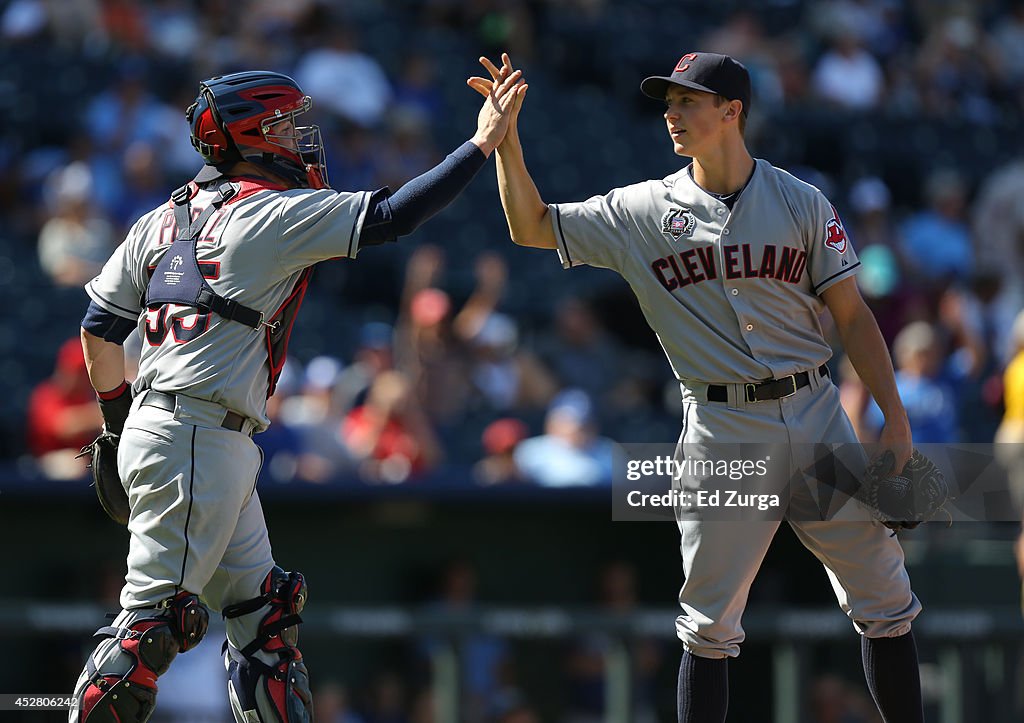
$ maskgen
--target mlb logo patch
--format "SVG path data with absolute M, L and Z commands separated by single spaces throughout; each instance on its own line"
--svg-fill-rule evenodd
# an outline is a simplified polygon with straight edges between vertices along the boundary
M 696 219 L 691 210 L 683 208 L 671 208 L 662 216 L 662 232 L 671 236 L 674 240 L 678 240 L 682 236 L 691 236 L 696 224 Z

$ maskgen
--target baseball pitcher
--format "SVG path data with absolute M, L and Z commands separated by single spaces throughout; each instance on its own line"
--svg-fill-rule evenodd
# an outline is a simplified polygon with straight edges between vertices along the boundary
M 683 401 L 682 447 L 703 449 L 717 443 L 857 443 L 825 365 L 831 354 L 817 317 L 826 308 L 831 312 L 852 362 L 886 415 L 880 446 L 900 471 L 912 456 L 909 422 L 896 390 L 891 362 L 874 318 L 862 300 L 854 278 L 860 264 L 836 211 L 819 190 L 748 154 L 743 132 L 752 97 L 748 70 L 729 56 L 699 52 L 684 54 L 668 76 L 648 77 L 641 85 L 642 92 L 664 103 L 666 127 L 674 152 L 693 161 L 666 178 L 636 183 L 578 203 L 545 204 L 527 170 L 516 124 L 528 86 L 518 87 L 509 132 L 497 150 L 498 185 L 513 242 L 520 245 L 556 250 L 564 267 L 587 264 L 614 270 L 628 281 L 680 384 Z M 823 563 L 841 606 L 861 636 L 864 667 L 871 692 L 886 721 L 906 723 L 923 720 L 916 648 L 910 625 L 922 607 L 911 589 L 901 546 L 886 526 L 874 521 L 806 521 L 788 519 L 803 544 Z M 728 702 L 727 659 L 738 655 L 744 636 L 741 619 L 750 586 L 780 522 L 725 523 L 678 513 L 684 577 L 676 632 L 684 645 L 678 683 L 678 720 L 688 723 L 724 722 Z M 469 84 L 483 94 L 502 84 L 513 70 L 506 54 L 501 68 L 482 58 L 491 78 L 470 78 Z

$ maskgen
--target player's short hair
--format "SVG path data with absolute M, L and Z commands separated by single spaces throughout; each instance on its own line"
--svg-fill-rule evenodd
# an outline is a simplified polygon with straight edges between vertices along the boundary
M 738 125 L 741 136 L 745 136 L 745 130 L 747 118 L 747 111 L 744 107 L 738 120 Z M 721 94 L 713 94 L 713 103 L 715 107 L 719 107 L 724 103 L 730 102 L 731 101 Z

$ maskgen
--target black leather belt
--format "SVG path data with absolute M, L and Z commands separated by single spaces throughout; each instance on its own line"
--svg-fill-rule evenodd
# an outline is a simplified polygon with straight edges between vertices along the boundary
M 779 379 L 744 384 L 744 395 L 747 403 L 779 399 L 793 395 L 798 390 L 810 384 L 809 372 L 804 371 Z M 707 400 L 714 402 L 728 402 L 728 388 L 724 385 L 710 384 L 707 388 Z M 827 365 L 822 365 L 818 370 L 819 376 L 823 378 L 829 376 Z
M 172 412 L 176 409 L 176 395 L 160 391 L 150 389 L 144 392 L 145 396 L 141 404 L 143 406 L 150 406 Z M 233 411 L 227 410 L 220 427 L 233 431 L 241 432 L 245 425 L 247 418 Z

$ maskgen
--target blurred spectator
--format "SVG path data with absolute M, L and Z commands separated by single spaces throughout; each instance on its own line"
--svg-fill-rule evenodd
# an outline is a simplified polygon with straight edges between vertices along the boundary
M 336 477 L 352 470 L 355 465 L 355 459 L 343 437 L 342 426 L 346 411 L 339 407 L 334 391 L 343 369 L 342 363 L 334 357 L 322 355 L 313 358 L 306 366 L 300 392 L 289 396 L 290 390 L 286 388 L 286 392 L 280 403 L 278 419 L 298 435 L 301 453 L 297 461 L 296 475 L 301 479 L 313 482 L 330 482 Z
M 976 273 L 969 288 L 950 287 L 939 299 L 937 324 L 941 337 L 945 339 L 945 357 L 942 375 L 947 382 L 955 387 L 961 432 L 960 441 L 986 443 L 992 440 L 999 422 L 1000 410 L 1002 365 L 996 362 L 992 352 L 995 335 L 992 314 L 992 298 L 998 294 L 999 278 Z
M 414 382 L 416 396 L 431 419 L 440 424 L 454 423 L 465 411 L 470 394 L 469 363 L 463 346 L 452 332 L 450 297 L 443 291 L 435 288 L 427 288 L 416 293 L 411 302 L 407 321 L 400 326 L 399 339 L 403 344 L 402 363 L 400 368 L 407 369 Z
M 380 181 L 385 174 L 382 162 L 381 149 L 376 132 L 348 123 L 342 123 L 337 129 L 323 128 L 330 166 L 330 179 L 333 187 L 341 189 L 364 188 L 373 188 L 381 185 Z
M 545 434 L 525 440 L 519 444 L 514 454 L 515 462 L 528 479 L 542 486 L 551 487 L 602 485 L 611 483 L 613 463 L 613 441 L 597 435 L 595 412 L 590 397 L 581 389 L 570 389 L 559 394 L 550 405 L 545 422 Z
M 518 419 L 502 418 L 490 423 L 484 430 L 482 436 L 482 444 L 486 455 L 473 466 L 472 477 L 478 484 L 485 485 L 526 482 L 525 477 L 515 462 L 515 449 L 528 435 L 528 427 Z
M 833 674 L 823 674 L 815 678 L 811 683 L 809 696 L 811 719 L 814 723 L 882 723 L 873 704 L 860 688 Z
M 474 387 L 488 408 L 499 411 L 537 409 L 546 407 L 558 389 L 552 376 L 532 353 L 519 348 L 517 328 L 513 319 L 499 312 L 488 315 L 479 330 L 469 341 L 469 348 L 472 355 L 472 379 Z
M 334 357 L 326 355 L 322 355 L 313 358 L 305 368 L 302 384 L 301 393 L 287 398 L 280 415 L 290 424 L 307 426 L 324 424 L 338 417 L 337 411 L 334 407 L 333 389 L 344 367 L 341 361 Z
M 958 172 L 951 169 L 934 171 L 925 182 L 925 196 L 928 207 L 910 217 L 901 228 L 900 250 L 906 265 L 926 283 L 935 284 L 948 279 L 969 277 L 973 270 L 973 252 L 965 216 L 967 192 L 964 181 Z
M 307 94 L 318 99 L 326 108 L 342 118 L 368 128 L 379 124 L 392 101 L 392 90 L 384 70 L 376 60 L 359 49 L 356 35 L 351 25 L 334 22 L 329 29 L 321 28 L 324 32 L 324 44 L 315 46 L 299 59 L 295 72 L 295 79 Z
M 540 723 L 541 719 L 535 710 L 526 703 L 519 703 L 503 711 L 496 719 L 496 723 Z
M 515 57 L 521 57 L 527 60 L 533 58 L 534 30 L 531 3 L 526 0 L 478 0 L 462 3 L 463 23 L 475 30 L 476 40 L 482 48 L 483 54 L 492 57 L 502 52 L 508 52 Z
M 94 177 L 93 195 L 104 209 L 113 213 L 127 191 L 122 172 L 125 152 L 136 143 L 143 143 L 155 148 L 175 147 L 179 144 L 183 122 L 181 109 L 171 108 L 160 101 L 152 91 L 147 74 L 146 61 L 139 57 L 130 57 L 122 61 L 108 87 L 91 101 L 85 113 L 85 123 L 92 146 L 89 161 Z
M 390 325 L 382 322 L 368 322 L 360 328 L 358 345 L 354 353 L 352 363 L 338 375 L 333 387 L 334 403 L 343 414 L 347 414 L 353 407 L 363 404 L 374 381 L 379 374 L 393 368 L 393 340 L 394 330 Z
M 1000 294 L 995 303 L 999 310 L 996 328 L 1004 330 L 1009 329 L 1015 312 L 1024 306 L 1024 204 L 1020 203 L 1024 195 L 1024 158 L 1018 158 L 996 169 L 983 181 L 973 206 L 972 229 L 974 243 L 973 250 L 980 270 L 999 275 L 1001 282 Z M 996 340 L 994 349 L 1001 361 L 1008 360 L 1008 334 L 1003 334 Z
M 193 10 L 188 3 L 177 0 L 163 0 L 155 3 L 146 3 L 142 9 L 144 13 L 147 36 L 153 51 L 160 55 L 180 61 L 186 62 L 202 51 L 201 45 L 204 39 L 201 24 L 201 15 Z
M 1000 56 L 1009 80 L 1018 87 L 1024 82 L 1024 0 L 1011 0 L 1007 11 L 994 26 L 992 36 L 993 43 Z
M 148 34 L 143 15 L 143 7 L 132 0 L 105 0 L 101 5 L 102 19 L 107 32 L 113 41 L 121 47 L 134 51 L 141 51 L 147 48 Z
M 775 109 L 781 106 L 784 100 L 784 91 L 777 70 L 777 61 L 775 57 L 775 50 L 764 36 L 764 30 L 757 14 L 749 9 L 741 9 L 736 11 L 720 26 L 714 29 L 699 45 L 708 51 L 728 55 L 742 62 L 747 68 L 751 76 L 751 82 L 759 110 L 767 108 Z
M 4 9 L 3 13 L 0 17 L 0 36 L 9 41 L 27 40 L 43 34 L 49 27 L 49 19 L 47 10 L 42 0 L 13 0 Z
M 51 376 L 36 387 L 29 398 L 27 417 L 27 438 L 29 449 L 45 476 L 56 479 L 71 479 L 85 474 L 86 459 L 75 459 L 81 448 L 92 441 L 99 432 L 103 422 L 93 389 L 90 384 L 80 340 L 76 337 L 63 342 L 58 352 L 54 371 Z
M 231 718 L 229 702 L 225 693 L 227 678 L 220 646 L 217 642 L 225 638 L 226 630 L 222 620 L 212 620 L 206 634 L 211 637 L 179 660 L 164 674 L 160 676 L 161 701 L 152 718 L 152 723 L 222 723 Z
M 437 82 L 437 62 L 428 54 L 420 52 L 413 52 L 407 56 L 401 65 L 400 76 L 396 79 L 394 103 L 397 110 L 410 111 L 416 117 L 421 118 L 428 128 L 440 120 L 444 109 L 443 97 Z
M 568 672 L 569 713 L 566 720 L 570 723 L 601 723 L 607 719 L 605 708 L 607 658 L 616 640 L 604 632 L 593 632 L 575 641 L 567 662 Z M 632 695 L 632 708 L 629 720 L 633 723 L 652 723 L 657 720 L 655 703 L 657 698 L 656 676 L 663 656 L 657 641 L 650 638 L 642 637 L 629 640 L 633 663 L 631 689 Z M 636 610 L 637 605 L 636 570 L 630 563 L 619 560 L 607 563 L 600 572 L 598 601 L 602 611 L 624 616 Z
M 973 18 L 965 14 L 957 13 L 934 25 L 918 52 L 917 69 L 924 112 L 937 118 L 948 119 L 963 119 L 976 124 L 990 124 L 998 118 L 998 109 L 994 99 L 1004 93 L 1004 73 L 999 56 L 991 41 Z
M 368 690 L 368 703 L 364 712 L 365 723 L 412 723 L 408 715 L 408 693 L 406 684 L 398 674 L 392 671 L 384 671 L 375 676 Z
M 394 110 L 389 114 L 387 126 L 390 133 L 390 141 L 384 149 L 376 148 L 380 156 L 379 165 L 380 183 L 391 188 L 397 188 L 410 179 L 432 167 L 442 159 L 433 138 L 429 119 L 419 108 L 408 106 Z
M 1018 314 L 1012 330 L 1014 355 L 1005 370 L 1003 380 L 1005 413 L 995 436 L 997 457 L 1007 471 L 1010 489 L 1018 514 L 1024 518 L 1024 310 Z
M 894 344 L 895 376 L 898 390 L 909 418 L 914 443 L 946 443 L 960 441 L 960 424 L 956 393 L 953 386 L 944 376 L 944 356 L 940 336 L 929 322 L 920 321 L 911 323 L 898 334 Z M 873 400 L 868 408 L 866 417 L 876 436 L 884 424 L 884 416 Z
M 552 369 L 561 386 L 571 386 L 584 390 L 591 398 L 600 400 L 606 395 L 613 394 L 617 384 L 627 377 L 622 360 L 622 350 L 609 336 L 589 305 L 574 297 L 567 297 L 556 306 L 553 332 L 539 342 L 538 351 L 542 360 L 548 368 Z
M 300 461 L 302 460 L 304 447 L 301 433 L 280 415 L 287 400 L 299 391 L 302 372 L 297 362 L 290 358 L 286 362 L 278 381 L 275 393 L 267 401 L 266 413 L 271 423 L 268 429 L 254 436 L 253 440 L 263 452 L 263 463 L 260 474 L 276 482 L 284 483 L 290 482 L 299 476 Z
M 137 142 L 130 145 L 124 152 L 122 173 L 124 181 L 123 196 L 114 208 L 114 219 L 120 226 L 122 236 L 138 218 L 167 200 L 165 181 L 160 164 L 161 160 L 153 146 L 143 142 Z
M 504 280 L 493 267 L 484 274 L 486 281 L 479 285 L 458 319 L 459 333 L 453 328 L 452 305 L 449 295 L 437 287 L 444 269 L 444 256 L 440 249 L 431 245 L 421 245 L 414 250 L 408 261 L 396 334 L 396 366 L 412 379 L 416 396 L 430 420 L 436 424 L 445 426 L 456 423 L 466 410 L 471 393 L 469 362 L 462 339 L 476 331 L 493 308 L 504 286 Z
M 414 696 L 410 706 L 409 723 L 438 723 L 437 708 L 437 704 L 432 689 L 428 687 L 420 690 Z
M 370 389 L 366 403 L 350 411 L 345 418 L 341 428 L 342 437 L 350 452 L 357 460 L 361 460 L 360 475 L 364 480 L 375 482 L 399 483 L 430 470 L 440 461 L 441 451 L 437 440 L 413 393 L 407 377 L 400 372 L 392 370 L 379 373 Z
M 460 679 L 461 709 L 460 720 L 466 723 L 482 723 L 494 703 L 502 699 L 510 682 L 510 654 L 508 642 L 494 635 L 481 632 L 472 632 L 460 638 Z M 432 612 L 454 615 L 471 612 L 478 609 L 478 575 L 475 566 L 467 560 L 460 559 L 449 563 L 440 576 L 437 598 L 426 606 Z M 431 658 L 449 642 L 435 636 L 425 636 L 419 642 L 418 646 L 424 658 Z
M 508 273 L 507 265 L 502 256 L 494 252 L 484 252 L 477 256 L 474 263 L 475 286 L 473 292 L 454 320 L 454 332 L 463 341 L 471 340 L 478 335 L 485 324 L 490 318 L 499 304 L 506 290 Z
M 914 289 L 907 281 L 901 258 L 897 251 L 898 233 L 891 215 L 891 195 L 887 186 L 880 178 L 869 176 L 856 181 L 849 191 L 849 204 L 853 213 L 845 222 L 863 267 L 856 277 L 862 294 L 875 315 L 884 338 L 890 345 L 916 303 L 920 303 Z
M 330 680 L 325 683 L 320 684 L 316 689 L 313 696 L 314 709 L 315 713 L 314 718 L 319 723 L 365 723 L 364 719 L 351 709 L 348 690 L 341 684 Z
M 112 225 L 95 206 L 92 197 L 94 179 L 87 165 L 79 161 L 57 170 L 48 178 L 46 190 L 52 215 L 44 224 L 39 234 L 38 247 L 40 265 L 55 285 L 80 287 L 97 275 L 116 244 Z
M 813 71 L 812 86 L 817 95 L 830 103 L 846 109 L 868 110 L 877 106 L 885 89 L 883 73 L 876 59 L 864 48 L 857 30 L 849 26 L 838 26 L 835 31 L 830 49 L 823 54 Z

